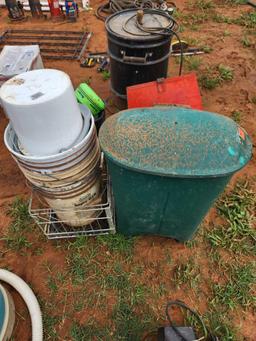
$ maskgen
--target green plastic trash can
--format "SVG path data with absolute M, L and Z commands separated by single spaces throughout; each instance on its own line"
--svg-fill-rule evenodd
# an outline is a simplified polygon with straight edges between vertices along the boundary
M 212 113 L 175 107 L 154 107 L 134 109 L 119 112 L 106 120 L 101 129 L 99 136 L 102 149 L 106 157 L 112 182 L 116 209 L 117 231 L 125 235 L 132 235 L 151 234 L 171 237 L 181 241 L 189 240 L 195 232 L 198 226 L 215 200 L 224 189 L 234 173 L 245 166 L 252 156 L 252 143 L 247 133 L 232 120 L 224 116 Z

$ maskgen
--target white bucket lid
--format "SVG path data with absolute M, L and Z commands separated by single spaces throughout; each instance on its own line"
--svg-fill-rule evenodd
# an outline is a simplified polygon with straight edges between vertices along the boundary
M 65 73 L 59 70 L 51 69 L 41 69 L 27 72 L 16 76 L 5 82 L 2 86 L 0 90 L 0 96 L 3 101 L 9 103 L 13 105 L 22 106 L 29 106 L 39 104 L 46 102 L 62 95 L 71 83 L 69 76 Z

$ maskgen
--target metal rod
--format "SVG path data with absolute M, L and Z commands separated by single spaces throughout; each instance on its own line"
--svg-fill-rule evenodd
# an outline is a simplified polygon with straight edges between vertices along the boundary
M 10 33 L 26 33 L 43 34 L 65 34 L 67 35 L 72 34 L 76 35 L 81 35 L 85 32 L 81 31 L 68 31 L 50 30 L 24 30 L 12 29 L 7 31 Z
M 72 53 L 76 52 L 76 49 L 56 49 L 40 48 L 40 52 L 45 53 Z
M 92 32 L 89 32 L 84 44 L 81 50 L 77 59 L 80 60 L 82 57 L 88 45 L 89 41 L 92 36 Z
M 81 45 L 88 35 L 88 32 L 85 32 L 82 37 L 78 45 L 77 46 L 77 47 L 74 53 L 74 59 L 76 55 L 80 50 L 81 52 L 82 47 Z
M 60 56 L 56 55 L 58 56 L 52 55 L 42 55 L 42 57 L 46 59 L 59 60 L 63 59 L 66 60 L 72 60 L 77 59 L 72 55 L 64 56 L 58 55 Z
M 71 47 L 77 47 L 77 43 L 61 42 L 49 42 L 45 41 L 41 42 L 35 41 L 23 42 L 25 41 L 11 41 L 10 44 L 13 45 L 37 45 L 42 46 L 40 45 L 47 46 L 61 46 L 66 47 L 64 46 Z M 6 41 L 1 41 L 0 39 L 0 45 L 5 44 L 6 44 Z
M 80 41 L 82 37 L 78 37 L 74 36 L 75 37 L 59 36 L 48 36 L 50 37 L 44 36 L 34 36 L 16 35 L 7 35 L 6 38 L 11 40 L 14 39 L 20 39 L 24 40 L 29 39 L 27 40 L 34 39 L 51 40 L 78 40 Z

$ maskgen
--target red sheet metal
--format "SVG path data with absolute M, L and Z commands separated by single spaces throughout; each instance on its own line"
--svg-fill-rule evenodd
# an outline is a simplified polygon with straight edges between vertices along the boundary
M 127 88 L 127 96 L 128 108 L 150 107 L 156 105 L 181 105 L 188 106 L 194 109 L 202 110 L 202 101 L 196 75 L 193 73 L 189 74 L 178 77 L 168 78 L 142 84 L 131 86 Z

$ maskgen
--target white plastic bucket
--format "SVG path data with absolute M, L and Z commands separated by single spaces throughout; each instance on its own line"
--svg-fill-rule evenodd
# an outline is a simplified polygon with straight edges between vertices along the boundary
M 3 107 L 7 116 L 8 116 L 22 146 L 27 153 L 36 156 L 47 156 L 56 154 L 60 151 L 68 148 L 73 145 L 81 133 L 83 126 L 83 122 L 79 106 L 76 100 L 73 87 L 70 79 L 68 75 L 62 71 L 51 69 L 44 69 L 30 71 L 16 76 L 4 83 L 0 90 L 0 96 Z
M 7 147 L 23 173 L 32 187 L 48 204 L 54 211 L 60 220 L 71 226 L 79 226 L 91 223 L 97 216 L 101 214 L 101 210 L 85 210 L 86 207 L 95 203 L 100 204 L 101 198 L 100 163 L 101 154 L 93 117 L 91 114 L 90 126 L 89 130 L 81 140 L 71 148 L 58 154 L 42 157 L 44 156 L 37 157 L 29 155 L 23 155 L 19 149 L 16 135 L 10 124 L 6 128 L 4 136 L 4 140 Z

